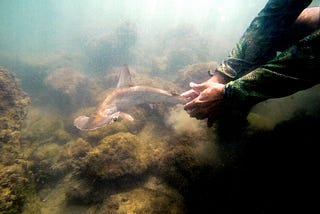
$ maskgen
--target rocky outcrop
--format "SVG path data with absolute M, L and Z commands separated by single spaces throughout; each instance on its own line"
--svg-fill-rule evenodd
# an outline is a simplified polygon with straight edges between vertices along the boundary
M 29 103 L 29 98 L 20 88 L 13 74 L 2 68 L 0 68 L 0 213 L 15 213 L 19 211 L 24 197 L 25 186 L 28 181 L 26 170 L 26 162 L 20 153 L 21 146 L 20 137 L 20 132 L 23 121 L 27 113 L 26 108 Z

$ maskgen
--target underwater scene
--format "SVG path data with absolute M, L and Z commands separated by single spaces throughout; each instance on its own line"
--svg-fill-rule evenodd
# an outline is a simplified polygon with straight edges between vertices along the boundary
M 191 117 L 184 107 L 189 102 L 180 95 L 190 89 L 189 82 L 202 83 L 210 78 L 209 73 L 216 70 L 237 44 L 252 21 L 265 6 L 268 0 L 111 0 L 0 0 L 0 214 L 125 214 L 172 213 L 176 214 L 193 213 L 290 213 L 298 210 L 302 213 L 314 213 L 314 209 L 319 210 L 317 197 L 319 188 L 319 154 L 316 146 L 319 142 L 320 114 L 320 86 L 316 83 L 287 94 L 258 102 L 242 112 L 226 108 L 222 116 L 208 127 L 206 117 L 200 118 Z M 302 68 L 320 68 L 319 58 L 309 57 L 310 61 Z M 319 0 L 313 2 L 307 7 L 315 7 L 320 5 Z M 277 87 L 277 83 L 270 82 L 265 88 Z M 290 4 L 296 4 L 300 0 L 285 0 Z M 319 51 L 314 50 L 315 55 L 319 57 Z M 289 88 L 283 84 L 283 90 Z

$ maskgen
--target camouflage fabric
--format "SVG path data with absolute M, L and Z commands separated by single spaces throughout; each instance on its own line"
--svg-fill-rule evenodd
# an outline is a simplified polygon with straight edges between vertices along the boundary
M 239 105 L 250 106 L 264 100 L 289 95 L 299 90 L 305 89 L 319 83 L 320 77 L 318 71 L 320 67 L 319 46 L 320 48 L 320 34 L 318 30 L 305 38 L 296 38 L 293 41 L 293 36 L 289 36 L 294 22 L 302 11 L 313 1 L 311 0 L 269 0 L 266 5 L 252 22 L 238 43 L 230 53 L 227 59 L 222 62 L 217 71 L 222 73 L 229 77 L 232 81 L 226 85 L 225 97 L 231 102 L 235 102 Z M 284 51 L 277 56 L 278 51 Z
M 269 0 L 267 4 L 252 22 L 238 43 L 230 53 L 227 59 L 222 62 L 216 71 L 223 73 L 227 76 L 233 79 L 238 78 L 267 62 L 276 56 L 276 53 L 280 45 L 283 41 L 282 39 L 284 35 L 286 35 L 290 27 L 299 15 L 313 0 Z
M 270 61 L 240 78 L 230 82 L 226 86 L 226 91 L 225 95 L 227 98 L 231 98 L 247 105 L 251 105 L 269 98 L 274 98 L 289 95 L 297 91 L 308 88 L 320 82 L 320 29 L 319 29 L 286 50 Z

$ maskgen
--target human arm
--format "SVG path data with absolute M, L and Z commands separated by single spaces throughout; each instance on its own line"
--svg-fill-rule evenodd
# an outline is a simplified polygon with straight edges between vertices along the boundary
M 281 42 L 283 42 L 283 38 L 288 32 L 299 15 L 313 0 L 290 0 L 286 1 L 280 0 L 270 0 L 254 19 L 236 45 L 231 51 L 229 55 L 220 65 L 216 71 L 224 74 L 232 79 L 236 79 L 244 75 L 254 69 L 262 65 L 276 56 L 276 53 L 279 48 Z
M 208 86 L 211 85 L 206 83 L 214 82 L 224 84 L 230 81 L 238 78 L 242 76 L 273 58 L 275 55 L 281 41 L 283 41 L 280 39 L 290 31 L 291 27 L 303 9 L 311 3 L 311 0 L 290 0 L 286 1 L 280 0 L 269 0 L 265 7 L 261 10 L 255 19 L 251 23 L 237 44 L 232 50 L 227 58 L 220 64 L 216 70 L 209 74 L 213 76 L 203 83 Z M 192 88 L 182 94 L 185 98 L 190 100 L 196 98 L 200 93 L 200 91 L 194 91 Z
M 236 80 L 230 82 L 226 85 L 225 96 L 226 98 L 235 102 L 250 106 L 267 99 L 272 98 L 276 98 L 286 96 L 298 91 L 308 88 L 320 82 L 320 74 L 319 70 L 320 66 L 320 30 L 318 30 L 296 43 L 298 44 L 292 46 L 272 60 L 268 62 L 264 65 L 252 71 L 246 75 Z
M 242 77 L 228 83 L 226 85 L 212 82 L 207 82 L 200 84 L 190 84 L 192 89 L 200 95 L 185 105 L 185 110 L 193 117 L 200 119 L 208 118 L 208 125 L 211 126 L 214 120 L 218 118 L 221 109 L 226 109 L 225 106 L 233 106 L 238 108 L 247 109 L 253 105 L 266 99 L 286 96 L 291 94 L 300 90 L 306 89 L 320 82 L 320 74 L 319 70 L 320 66 L 320 29 L 313 33 L 288 49 L 264 65 L 257 68 Z
M 195 117 L 199 119 L 203 119 L 207 117 L 212 121 L 217 114 L 217 110 L 222 108 L 215 107 L 221 104 L 223 90 L 217 90 L 222 88 L 220 84 L 225 84 L 232 80 L 235 81 L 227 85 L 227 92 L 232 91 L 229 89 L 234 88 L 232 95 L 237 91 L 244 96 L 245 93 L 249 94 L 249 88 L 245 89 L 240 89 L 249 82 L 245 77 L 237 82 L 237 79 L 254 70 L 274 57 L 280 48 L 280 43 L 283 42 L 283 36 L 287 35 L 292 29 L 291 27 L 299 15 L 311 2 L 311 0 L 290 0 L 286 1 L 280 0 L 270 0 L 264 8 L 252 22 L 236 46 L 232 50 L 229 55 L 220 65 L 212 75 L 210 79 L 198 85 L 192 84 L 190 90 L 181 95 L 190 100 L 184 107 L 191 117 Z M 267 99 L 268 95 L 261 95 L 257 100 Z M 300 20 L 304 20 L 306 16 L 301 16 Z M 252 74 L 257 74 L 257 71 Z M 260 70 L 259 75 L 262 70 Z

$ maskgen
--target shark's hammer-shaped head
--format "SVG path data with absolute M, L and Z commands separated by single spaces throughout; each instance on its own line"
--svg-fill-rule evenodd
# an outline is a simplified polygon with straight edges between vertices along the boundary
M 88 117 L 84 115 L 82 116 L 77 117 L 74 121 L 74 126 L 81 130 L 94 130 L 102 127 L 106 125 L 107 124 L 111 124 L 116 121 L 117 121 L 120 115 L 120 113 L 114 106 L 112 107 L 107 107 L 96 112 L 92 117 Z
M 83 115 L 78 117 L 74 120 L 74 126 L 81 130 L 93 130 L 104 127 L 107 124 L 111 124 L 119 120 L 119 118 L 122 118 L 127 120 L 132 121 L 134 120 L 132 116 L 128 114 L 118 111 L 117 112 L 110 114 L 108 114 L 104 116 L 100 115 L 96 115 L 96 116 L 91 118 Z
M 81 130 L 85 130 L 86 125 L 87 125 L 90 118 L 84 115 L 80 116 L 78 116 L 74 121 L 74 126 Z

